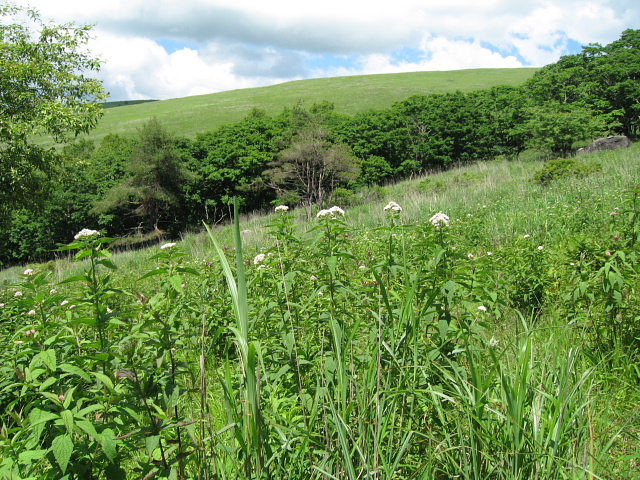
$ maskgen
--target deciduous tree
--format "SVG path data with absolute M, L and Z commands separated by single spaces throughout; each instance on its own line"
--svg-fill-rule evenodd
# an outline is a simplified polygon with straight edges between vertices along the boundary
M 54 146 L 45 146 L 37 140 L 39 135 L 45 135 L 56 143 L 63 143 L 80 133 L 87 132 L 95 126 L 102 113 L 102 109 L 98 102 L 105 100 L 107 95 L 99 81 L 85 76 L 85 72 L 98 71 L 100 63 L 84 48 L 90 37 L 91 26 L 70 24 L 46 24 L 35 11 L 7 4 L 0 6 L 0 206 L 0 221 L 7 218 L 13 206 L 37 205 L 36 201 L 46 190 L 47 181 L 61 158 Z
M 171 220 L 170 226 L 176 227 L 176 217 L 181 205 L 183 196 L 181 192 L 183 184 L 195 179 L 195 175 L 185 168 L 175 147 L 175 140 L 164 128 L 158 120 L 154 118 L 147 122 L 139 129 L 137 141 L 134 146 L 131 159 L 126 168 L 128 173 L 124 180 L 109 190 L 104 199 L 96 204 L 94 213 L 104 213 L 123 208 L 140 219 L 145 231 L 158 230 L 160 222 L 164 220 Z
M 329 132 L 319 124 L 311 124 L 299 132 L 294 139 L 290 147 L 281 152 L 276 160 L 270 164 L 271 168 L 265 172 L 268 184 L 282 194 L 296 193 L 307 207 L 310 216 L 312 206 L 316 204 L 323 206 L 325 200 L 338 184 L 357 177 L 359 170 L 358 160 L 354 157 L 346 145 L 329 143 Z

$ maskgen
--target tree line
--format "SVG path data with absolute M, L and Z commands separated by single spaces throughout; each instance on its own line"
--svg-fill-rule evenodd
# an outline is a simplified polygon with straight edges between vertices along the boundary
M 415 95 L 386 109 L 349 116 L 337 113 L 332 104 L 294 105 L 273 116 L 256 108 L 240 122 L 197 135 L 194 139 L 175 137 L 156 119 L 150 119 L 132 136 L 108 135 L 99 142 L 81 140 L 63 147 L 61 159 L 51 171 L 46 201 L 35 211 L 27 205 L 13 205 L 0 237 L 0 262 L 10 263 L 49 258 L 51 250 L 67 242 L 73 233 L 87 227 L 104 230 L 112 237 L 163 232 L 170 236 L 202 224 L 226 220 L 230 198 L 239 197 L 243 211 L 259 210 L 280 203 L 312 209 L 325 206 L 335 188 L 354 190 L 464 163 L 501 157 L 515 158 L 526 149 L 534 149 L 550 157 L 568 156 L 576 143 L 612 133 L 638 138 L 640 126 L 640 30 L 625 30 L 619 40 L 605 46 L 595 44 L 584 47 L 581 53 L 563 57 L 556 63 L 543 68 L 521 87 L 502 86 L 470 93 Z

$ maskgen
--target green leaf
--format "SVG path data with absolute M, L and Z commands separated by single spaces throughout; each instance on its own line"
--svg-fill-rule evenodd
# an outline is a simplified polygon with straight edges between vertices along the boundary
M 177 292 L 182 293 L 183 291 L 183 286 L 182 288 L 183 281 L 180 275 L 175 275 L 171 277 L 170 276 L 169 281 L 171 285 Z
M 94 426 L 90 421 L 86 420 L 76 420 L 75 424 L 83 431 L 92 438 L 95 439 L 99 440 L 101 438 L 100 437 L 96 430 Z
M 65 472 L 72 454 L 73 452 L 74 445 L 70 435 L 60 435 L 55 438 L 52 443 L 51 449 L 53 452 L 55 458 L 63 473 Z
M 146 437 L 145 442 L 146 448 L 149 455 L 152 456 L 154 451 L 158 447 L 160 439 L 160 435 L 153 435 L 155 436 L 150 436 Z
M 112 270 L 117 270 L 117 266 L 109 259 L 105 259 L 107 258 L 97 261 L 96 263 L 105 267 Z
M 60 282 L 60 284 L 64 284 L 81 281 L 84 282 L 91 282 L 91 280 L 88 276 L 84 275 L 80 275 L 76 276 L 70 277 Z
M 92 372 L 93 375 L 99 380 L 111 391 L 113 391 L 114 387 L 112 380 L 106 375 L 102 373 L 98 372 Z
M 94 317 L 80 317 L 82 318 L 77 318 L 69 322 L 71 324 L 75 325 L 80 324 L 84 324 L 93 326 L 97 325 L 97 319 Z
M 30 424 L 32 427 L 40 423 L 47 422 L 47 421 L 60 418 L 60 416 L 54 413 L 45 411 L 37 408 L 33 408 L 29 414 Z
M 157 268 L 159 269 L 152 270 L 147 273 L 138 279 L 138 281 L 157 275 L 167 273 L 168 269 L 166 268 Z
M 64 372 L 69 374 L 76 375 L 87 381 L 91 381 L 91 377 L 88 374 L 78 367 L 74 365 L 66 363 L 58 365 L 58 369 Z
M 117 445 L 114 432 L 111 429 L 107 428 L 102 431 L 99 437 L 99 441 L 105 454 L 110 461 L 114 462 L 117 455 Z
M 57 367 L 56 354 L 52 348 L 47 350 L 43 351 L 38 354 L 42 360 L 42 364 L 46 366 L 52 371 L 56 371 Z
M 49 450 L 45 449 L 40 450 L 30 450 L 24 451 L 20 453 L 18 458 L 20 463 L 29 464 L 36 460 L 43 458 L 47 454 Z
M 188 267 L 177 267 L 176 270 L 177 271 L 181 273 L 186 273 L 194 275 L 199 275 L 199 272 L 196 270 L 192 268 Z
M 60 415 L 69 435 L 73 434 L 74 427 L 75 421 L 74 423 L 73 413 L 69 410 L 63 410 Z

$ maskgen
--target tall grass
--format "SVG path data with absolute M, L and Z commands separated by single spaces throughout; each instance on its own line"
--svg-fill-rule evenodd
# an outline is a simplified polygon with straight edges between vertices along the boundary
M 12 273 L 17 282 L 1 290 L 2 364 L 0 368 L 0 403 L 6 412 L 0 426 L 0 478 L 88 478 L 165 477 L 169 478 L 442 479 L 633 479 L 637 471 L 639 435 L 637 355 L 637 226 L 633 185 L 638 179 L 636 147 L 622 153 L 607 153 L 584 160 L 603 163 L 603 173 L 597 177 L 560 179 L 545 188 L 529 181 L 540 163 L 497 162 L 467 167 L 378 190 L 376 201 L 302 223 L 295 210 L 253 222 L 234 215 L 233 227 L 206 228 L 206 235 L 188 235 L 179 245 L 109 257 L 118 270 L 93 276 L 87 286 L 75 271 L 76 282 L 59 283 L 55 268 L 35 265 L 35 273 Z M 433 225 L 429 219 L 438 211 L 447 212 L 451 223 Z M 382 209 L 391 198 L 403 206 L 402 212 Z M 79 261 L 75 268 L 85 272 L 90 265 Z

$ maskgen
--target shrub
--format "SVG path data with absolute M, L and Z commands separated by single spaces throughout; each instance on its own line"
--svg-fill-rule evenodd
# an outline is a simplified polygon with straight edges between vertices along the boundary
M 561 178 L 572 176 L 582 178 L 594 173 L 603 171 L 600 164 L 585 164 L 573 159 L 556 159 L 546 163 L 543 168 L 534 175 L 534 181 L 542 185 L 547 185 L 552 181 Z
M 329 203 L 337 205 L 350 206 L 354 204 L 355 198 L 355 193 L 351 190 L 342 187 L 338 187 L 332 192 Z

